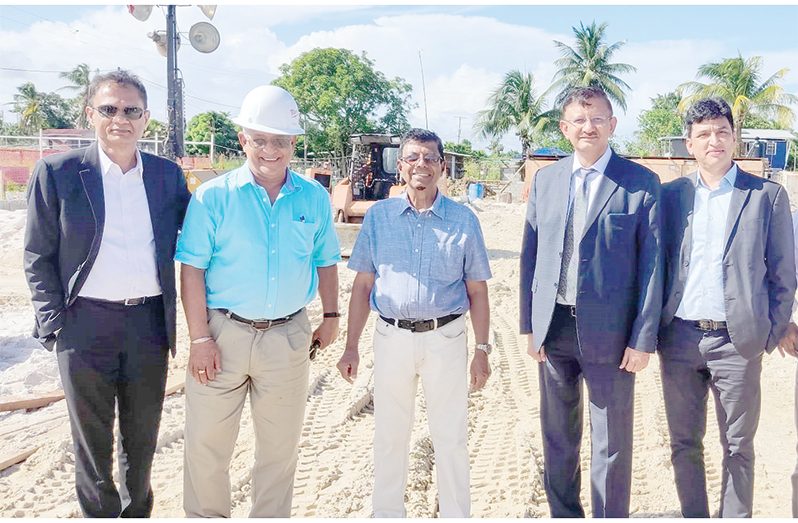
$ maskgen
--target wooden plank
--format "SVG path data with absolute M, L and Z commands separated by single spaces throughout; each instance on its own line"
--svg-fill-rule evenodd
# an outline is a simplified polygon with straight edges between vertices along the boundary
M 0 412 L 4 412 L 16 410 L 40 408 L 64 399 L 64 394 L 63 390 L 57 390 L 50 393 L 38 396 L 27 398 L 18 398 L 0 402 Z
M 183 376 L 173 376 L 167 380 L 165 395 L 169 396 L 183 390 L 185 385 L 185 381 Z
M 17 410 L 31 409 L 43 407 L 64 399 L 64 394 L 63 390 L 57 390 L 47 394 L 25 398 L 16 398 L 5 400 L 0 403 L 0 412 L 5 412 Z M 182 390 L 184 387 L 184 377 L 172 377 L 167 381 L 166 390 L 166 396 L 170 395 Z
M 0 462 L 0 472 L 12 466 L 24 461 L 34 453 L 38 450 L 39 447 L 34 447 L 24 451 L 15 455 L 10 458 Z

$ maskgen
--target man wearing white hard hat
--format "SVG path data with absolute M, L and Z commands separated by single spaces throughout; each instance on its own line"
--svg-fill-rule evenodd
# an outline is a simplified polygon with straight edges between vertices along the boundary
M 181 263 L 181 293 L 192 344 L 187 368 L 184 485 L 184 510 L 188 517 L 231 517 L 229 465 L 234 448 L 244 403 L 248 392 L 257 444 L 251 482 L 252 502 L 251 517 L 289 517 L 298 444 L 307 396 L 310 348 L 312 341 L 322 349 L 336 339 L 339 324 L 337 263 L 342 258 L 333 225 L 328 193 L 319 183 L 303 178 L 288 168 L 298 134 L 303 134 L 297 104 L 288 92 L 276 86 L 259 86 L 248 93 L 234 122 L 243 128 L 238 136 L 248 161 L 239 168 L 201 185 L 192 197 L 174 259 Z M 319 291 L 324 319 L 313 332 L 305 307 Z

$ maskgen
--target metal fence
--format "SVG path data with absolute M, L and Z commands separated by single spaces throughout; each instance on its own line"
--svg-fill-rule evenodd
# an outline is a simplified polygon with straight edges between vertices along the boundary
M 22 136 L 0 135 L 0 148 L 18 148 L 38 151 L 39 160 L 45 155 L 88 146 L 94 142 L 97 138 L 75 135 L 51 135 L 40 133 L 39 136 Z M 157 133 L 154 138 L 138 140 L 138 145 L 141 150 L 158 156 L 166 150 L 165 139 L 161 139 Z M 213 134 L 210 141 L 186 141 L 185 145 L 204 145 L 209 146 L 209 154 L 211 163 L 213 163 L 216 150 Z

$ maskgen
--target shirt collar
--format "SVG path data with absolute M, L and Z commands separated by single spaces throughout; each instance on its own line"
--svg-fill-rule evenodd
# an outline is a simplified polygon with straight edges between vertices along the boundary
M 103 150 L 101 146 L 98 145 L 98 150 L 101 173 L 103 176 L 107 175 L 110 169 L 115 166 L 121 171 L 121 167 L 114 163 Z M 142 161 L 140 153 L 138 149 L 135 150 L 136 161 L 136 165 L 126 173 L 121 173 L 127 175 L 129 173 L 140 178 L 142 177 L 143 173 Z
M 238 170 L 237 175 L 237 184 L 240 188 L 246 185 L 252 185 L 253 187 L 262 189 L 262 187 L 255 182 L 254 177 L 246 161 Z M 291 193 L 299 189 L 300 185 L 296 183 L 294 177 L 299 175 L 288 168 L 285 181 L 280 191 L 282 193 Z
M 445 218 L 445 207 L 444 198 L 441 191 L 438 189 L 436 197 L 432 205 L 428 210 L 440 218 Z M 415 211 L 417 211 L 410 201 L 407 191 L 402 192 L 400 197 L 404 204 L 401 206 L 399 214 L 404 214 L 409 209 Z
M 574 154 L 573 158 L 572 173 L 576 172 L 580 169 L 588 168 L 592 168 L 600 174 L 603 175 L 609 162 L 611 158 L 612 152 L 611 148 L 608 146 L 606 150 L 602 156 L 591 166 L 583 166 L 579 161 L 578 157 Z
M 725 174 L 721 180 L 719 188 L 723 186 L 729 188 L 733 188 L 736 181 L 737 175 L 737 168 L 736 163 L 732 162 L 732 166 L 730 168 Z M 707 189 L 710 189 L 703 181 L 700 174 L 700 171 L 696 171 L 696 177 L 695 186 Z

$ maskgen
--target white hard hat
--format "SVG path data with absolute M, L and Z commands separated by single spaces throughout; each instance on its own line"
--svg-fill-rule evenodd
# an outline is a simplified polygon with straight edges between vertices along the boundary
M 304 131 L 299 122 L 299 111 L 296 102 L 290 93 L 279 87 L 271 85 L 265 85 L 254 88 L 246 95 L 242 103 L 239 115 L 233 119 L 234 123 L 245 128 L 273 134 L 286 135 L 303 135 Z

